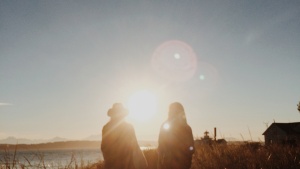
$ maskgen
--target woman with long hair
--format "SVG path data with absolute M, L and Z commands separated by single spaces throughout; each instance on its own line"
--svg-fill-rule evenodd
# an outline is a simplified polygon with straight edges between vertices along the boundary
M 184 109 L 182 105 L 178 102 L 173 102 L 169 107 L 168 118 L 162 125 L 160 130 L 158 144 L 159 142 L 158 149 L 158 169 L 190 169 L 192 161 L 192 156 L 194 152 L 194 141 L 192 132 L 191 128 L 187 123 Z

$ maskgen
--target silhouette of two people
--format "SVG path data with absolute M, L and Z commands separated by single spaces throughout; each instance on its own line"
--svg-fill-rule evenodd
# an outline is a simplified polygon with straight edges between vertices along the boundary
M 115 103 L 111 109 L 109 109 L 108 114 L 111 118 L 109 122 L 103 127 L 101 149 L 103 154 L 105 169 L 146 169 L 148 165 L 143 154 L 140 149 L 138 144 L 133 126 L 123 120 L 127 116 L 128 112 L 120 103 Z M 191 128 L 187 123 L 183 106 L 179 102 L 174 102 L 169 107 L 168 119 L 162 124 L 159 135 L 158 146 L 158 163 L 157 165 L 158 169 L 188 169 L 191 167 L 192 157 L 194 150 L 194 142 Z

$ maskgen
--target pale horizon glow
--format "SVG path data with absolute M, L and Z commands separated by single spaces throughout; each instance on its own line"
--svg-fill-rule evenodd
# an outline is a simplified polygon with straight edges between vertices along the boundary
M 14 104 L 8 103 L 0 103 L 0 106 L 12 106 Z

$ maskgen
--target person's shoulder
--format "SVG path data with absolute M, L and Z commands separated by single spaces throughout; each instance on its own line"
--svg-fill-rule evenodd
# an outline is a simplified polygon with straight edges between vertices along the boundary
M 123 124 L 129 126 L 134 126 L 132 124 L 126 121 L 124 121 Z
M 187 123 L 186 127 L 186 131 L 190 133 L 192 133 L 192 129 Z
M 133 129 L 134 128 L 132 124 L 125 121 L 122 123 L 123 127 L 132 128 Z
M 186 131 L 188 130 L 191 131 L 192 130 L 190 126 L 187 124 L 183 124 L 178 128 L 182 128 L 181 129 Z
M 186 128 L 191 129 L 190 125 L 186 124 Z
M 108 122 L 101 128 L 104 130 L 110 126 L 111 124 L 112 123 Z

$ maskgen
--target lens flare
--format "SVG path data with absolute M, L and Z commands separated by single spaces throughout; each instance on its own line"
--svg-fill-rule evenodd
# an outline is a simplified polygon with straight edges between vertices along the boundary
M 181 56 L 179 55 L 181 54 L 175 53 L 174 56 L 175 59 L 180 59 Z
M 173 40 L 175 41 L 168 41 L 160 45 L 155 51 L 152 57 L 152 63 L 151 63 L 153 68 L 157 73 L 159 75 L 166 79 L 173 81 L 179 82 L 186 81 L 192 78 L 194 75 L 197 69 L 197 59 L 196 55 L 191 47 L 187 44 L 181 41 Z
M 201 80 L 205 80 L 205 76 L 204 75 L 200 75 L 199 78 Z
M 170 127 L 171 126 L 167 123 L 166 122 L 163 126 L 164 129 L 168 130 Z
M 215 88 L 219 81 L 219 74 L 216 68 L 212 65 L 208 63 L 202 62 L 200 62 L 198 66 L 197 74 L 199 79 L 197 83 L 197 86 L 203 88 L 207 89 L 211 89 Z

